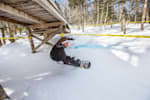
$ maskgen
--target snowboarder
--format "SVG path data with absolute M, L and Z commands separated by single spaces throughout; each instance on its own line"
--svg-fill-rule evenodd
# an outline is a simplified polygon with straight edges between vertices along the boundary
M 69 45 L 67 40 L 75 40 L 73 38 L 63 37 L 59 40 L 57 40 L 59 41 L 55 44 L 50 53 L 50 56 L 53 60 L 58 62 L 61 61 L 65 64 L 70 65 L 77 66 L 75 67 L 89 68 L 90 67 L 90 63 L 88 61 L 87 65 L 86 63 L 82 63 L 82 61 L 78 59 L 74 60 L 76 59 L 73 57 L 67 56 L 64 49 L 68 47 L 68 45 Z

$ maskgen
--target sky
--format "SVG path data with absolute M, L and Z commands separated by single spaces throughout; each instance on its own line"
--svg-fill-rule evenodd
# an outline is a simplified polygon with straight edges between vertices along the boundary
M 60 5 L 61 4 L 62 4 L 68 1 L 66 0 L 56 0 Z M 54 0 L 52 0 L 52 1 L 56 1 Z

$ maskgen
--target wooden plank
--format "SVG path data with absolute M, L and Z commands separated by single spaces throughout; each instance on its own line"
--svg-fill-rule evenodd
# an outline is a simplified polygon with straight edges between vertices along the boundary
M 47 0 L 32 0 L 34 1 L 40 5 L 52 15 L 54 16 L 59 20 L 65 22 L 63 23 L 67 23 L 67 21 L 63 18 L 65 17 L 62 17 L 58 11 L 53 7 L 55 6 L 52 6 L 52 4 L 50 0 L 49 1 Z
M 44 38 L 44 42 L 43 40 L 36 48 L 35 46 L 35 50 L 36 50 L 42 46 L 44 44 L 56 34 L 57 33 L 54 33 L 50 34 L 45 40 Z
M 10 19 L 3 17 L 0 16 L 0 20 L 5 21 L 12 23 L 19 24 L 25 26 L 29 24 L 24 23 L 11 19 Z
M 54 29 L 49 29 L 45 31 L 34 31 L 31 33 L 38 34 L 42 33 L 47 34 L 53 32 L 59 29 L 57 28 L 52 28 Z
M 60 29 L 58 28 L 53 28 L 55 29 L 51 29 L 44 32 L 44 34 L 50 34 Z
M 41 41 L 45 41 L 40 38 L 32 34 L 32 38 L 33 37 L 38 40 Z M 52 46 L 53 46 L 53 44 L 49 42 L 44 43 Z
M 33 17 L 29 15 L 28 14 L 23 12 L 23 11 L 18 10 L 10 6 L 3 3 L 0 3 L 0 10 L 4 12 L 8 13 L 14 16 L 20 17 L 24 19 L 28 20 L 35 23 L 43 23 L 45 22 L 35 17 Z
M 47 28 L 52 26 L 56 26 L 64 24 L 63 22 L 53 22 L 51 23 L 47 23 L 41 24 L 31 25 L 27 27 L 34 28 Z

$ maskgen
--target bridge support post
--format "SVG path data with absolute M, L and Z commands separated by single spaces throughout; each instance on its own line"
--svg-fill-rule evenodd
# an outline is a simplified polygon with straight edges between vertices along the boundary
M 32 51 L 32 53 L 36 53 L 34 46 L 34 43 L 32 37 L 32 33 L 30 28 L 27 28 L 28 32 L 28 35 L 31 47 Z
M 0 36 L 0 48 L 3 44 L 2 43 L 3 38 L 2 40 Z M 0 28 L 0 31 L 2 31 L 2 28 Z
M 2 29 L 1 29 L 3 41 L 3 44 L 6 44 L 5 36 L 5 32 L 4 28 Z
M 48 35 L 40 44 L 35 47 L 35 51 L 36 50 L 42 46 L 42 45 L 47 43 L 49 39 L 50 40 L 58 31 L 58 30 Z
M 2 46 L 2 42 L 0 38 L 0 48 Z

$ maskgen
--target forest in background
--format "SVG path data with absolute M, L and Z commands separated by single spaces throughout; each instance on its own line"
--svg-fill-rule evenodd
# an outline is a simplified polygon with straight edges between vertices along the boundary
M 82 27 L 83 27 L 86 25 L 96 24 L 96 25 L 100 24 L 115 23 L 121 23 L 121 29 L 124 33 L 125 35 L 126 31 L 126 24 L 129 22 L 141 23 L 141 30 L 144 30 L 144 25 L 142 25 L 146 22 L 149 22 L 150 12 L 149 7 L 150 9 L 150 0 L 68 0 L 68 2 L 67 2 L 62 5 L 63 9 L 62 13 L 63 12 L 67 20 L 72 24 L 79 25 Z M 59 1 L 59 3 L 55 0 L 55 4 L 56 3 L 61 5 Z

